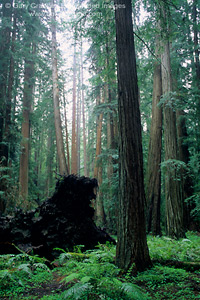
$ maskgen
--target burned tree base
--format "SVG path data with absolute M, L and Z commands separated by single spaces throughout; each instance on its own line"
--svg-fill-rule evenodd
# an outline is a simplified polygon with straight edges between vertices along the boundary
M 94 210 L 90 205 L 91 200 L 96 198 L 93 190 L 98 187 L 96 179 L 92 179 L 85 177 L 78 177 L 73 174 L 68 176 L 63 176 L 58 180 L 55 191 L 52 197 L 44 202 L 35 210 L 24 213 L 20 210 L 16 212 L 15 216 L 0 217 L 0 254 L 11 253 L 18 253 L 18 248 L 26 252 L 33 250 L 35 254 L 51 259 L 56 256 L 55 248 L 60 248 L 71 251 L 77 245 L 84 245 L 84 250 L 94 248 L 98 243 L 115 242 L 107 233 L 96 226 L 93 220 Z

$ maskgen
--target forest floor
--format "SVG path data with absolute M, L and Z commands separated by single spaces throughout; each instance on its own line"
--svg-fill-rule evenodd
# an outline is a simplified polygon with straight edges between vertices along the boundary
M 16 255 L 0 255 L 0 299 L 10 299 L 14 300 L 37 299 L 59 300 L 68 299 L 87 299 L 124 300 L 128 299 L 143 300 L 153 299 L 158 300 L 174 299 L 187 300 L 200 299 L 200 237 L 197 233 L 187 233 L 187 238 L 178 241 L 165 237 L 156 237 L 148 236 L 148 244 L 153 264 L 152 268 L 136 275 L 130 270 L 127 274 L 123 274 L 114 264 L 115 254 L 115 246 L 107 244 L 98 246 L 97 249 L 81 253 L 81 246 L 76 248 L 72 254 L 60 249 L 61 253 L 58 259 L 54 262 L 50 264 L 43 259 L 36 256 L 23 253 Z

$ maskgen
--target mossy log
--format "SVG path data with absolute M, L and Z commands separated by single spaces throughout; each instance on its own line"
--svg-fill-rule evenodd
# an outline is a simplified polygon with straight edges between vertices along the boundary
M 57 183 L 53 196 L 44 202 L 36 209 L 25 213 L 20 210 L 17 211 L 14 216 L 6 216 L 0 218 L 0 254 L 11 253 L 16 253 L 17 249 L 12 244 L 27 252 L 32 250 L 37 254 L 50 259 L 56 257 L 56 252 L 53 248 L 61 248 L 72 252 L 75 245 L 84 245 L 84 249 L 93 249 L 98 243 L 115 242 L 107 233 L 96 226 L 93 220 L 94 210 L 90 204 L 92 199 L 96 198 L 94 191 L 98 185 L 96 179 L 91 179 L 87 177 L 78 177 L 74 175 L 68 176 L 61 176 Z

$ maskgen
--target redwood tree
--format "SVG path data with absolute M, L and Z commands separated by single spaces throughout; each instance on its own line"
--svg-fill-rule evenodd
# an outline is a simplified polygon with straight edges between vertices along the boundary
M 54 0 L 52 0 L 51 6 L 52 20 L 52 24 L 51 28 L 52 32 L 52 68 L 53 88 L 53 92 L 54 114 L 55 125 L 56 137 L 56 142 L 58 159 L 59 169 L 60 174 L 64 174 L 68 175 L 69 173 L 67 165 L 66 160 L 64 149 L 64 145 L 62 131 L 61 118 L 60 114 L 59 101 L 59 95 L 58 80 L 57 59 L 57 52 L 56 31 L 56 20 L 54 4 Z
M 162 89 L 161 68 L 159 51 L 160 45 L 159 40 L 157 37 L 156 46 L 156 55 L 158 59 L 155 61 L 154 68 L 153 87 L 152 110 L 152 117 L 150 133 L 149 148 L 148 154 L 147 173 L 146 191 L 147 205 L 147 220 L 148 232 L 152 232 L 153 235 L 161 235 L 160 220 L 160 214 L 161 192 L 161 175 L 160 168 L 161 160 L 162 138 L 162 108 L 158 106 L 162 93 Z
M 166 232 L 168 236 L 175 238 L 180 238 L 185 236 L 184 220 L 183 207 L 183 187 L 180 178 L 182 178 L 182 170 L 178 168 L 179 159 L 178 152 L 176 118 L 176 113 L 171 99 L 172 87 L 172 75 L 171 71 L 170 50 L 169 34 L 168 21 L 168 11 L 167 6 L 163 5 L 161 8 L 161 16 L 162 24 L 161 22 L 162 43 L 163 41 L 162 49 L 163 51 L 161 55 L 161 66 L 162 82 L 163 96 L 165 97 L 165 101 L 163 109 L 164 128 L 165 160 L 165 190 L 166 212 Z
M 114 3 L 119 8 L 115 10 L 116 32 L 117 66 L 118 64 L 118 102 L 119 124 L 119 181 L 120 189 L 118 215 L 118 238 L 116 260 L 118 266 L 127 270 L 134 262 L 137 270 L 143 270 L 151 264 L 146 237 L 146 232 L 144 208 L 144 204 L 145 196 L 144 191 L 143 168 L 142 146 L 141 127 L 141 120 L 139 106 L 139 100 L 137 79 L 136 62 L 133 31 L 132 16 L 132 11 L 131 0 L 115 0 Z
M 77 155 L 77 144 L 76 119 L 76 112 L 77 108 L 76 103 L 77 102 L 76 95 L 77 80 L 76 63 L 76 43 L 74 46 L 74 50 L 73 67 L 73 99 L 72 118 L 72 133 L 71 152 L 71 173 L 73 174 L 77 174 L 77 166 L 78 168 L 77 160 L 78 156 Z

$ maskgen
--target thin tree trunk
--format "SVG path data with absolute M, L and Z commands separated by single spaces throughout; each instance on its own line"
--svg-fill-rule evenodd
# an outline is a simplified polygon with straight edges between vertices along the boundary
M 64 107 L 64 112 L 65 122 L 65 126 L 66 142 L 67 158 L 67 163 L 69 170 L 69 174 L 70 172 L 70 160 L 69 145 L 69 139 L 68 132 L 67 117 L 66 104 L 64 92 L 63 90 Z
M 51 6 L 52 20 L 51 28 L 52 32 L 52 68 L 53 88 L 53 92 L 54 114 L 55 127 L 56 135 L 56 140 L 57 152 L 59 168 L 59 173 L 63 175 L 64 174 L 68 175 L 69 173 L 64 150 L 64 146 L 62 130 L 61 118 L 60 114 L 59 99 L 58 77 L 57 62 L 57 52 L 56 31 L 56 21 L 54 5 L 54 0 L 52 0 Z
M 99 167 L 99 156 L 101 153 L 101 141 L 102 129 L 103 113 L 101 113 L 98 118 L 97 123 L 97 127 L 96 144 L 96 153 L 95 157 L 94 172 L 94 177 L 98 179 Z
M 106 222 L 106 218 L 104 208 L 103 198 L 103 194 L 101 190 L 102 180 L 102 166 L 101 164 L 98 168 L 98 179 L 99 191 L 96 199 L 95 206 L 95 219 L 97 226 L 104 227 Z
M 97 224 L 103 226 L 105 223 L 105 215 L 104 211 L 103 200 L 101 191 L 102 177 L 102 162 L 100 162 L 99 157 L 99 156 L 101 153 L 101 147 L 102 133 L 103 117 L 103 113 L 99 113 L 101 114 L 97 117 L 96 137 L 96 150 L 94 166 L 94 179 L 95 177 L 98 181 L 98 183 L 100 190 L 100 191 L 98 194 L 94 205 L 95 209 L 95 219 Z M 100 102 L 100 91 L 97 100 L 97 106 Z
M 158 106 L 162 93 L 161 65 L 158 60 L 156 61 L 154 67 L 153 89 L 152 110 L 152 116 L 150 133 L 149 148 L 148 152 L 147 173 L 146 188 L 147 210 L 147 220 L 148 232 L 152 232 L 152 234 L 156 236 L 161 234 L 160 219 L 161 188 L 161 174 L 160 167 L 161 161 L 162 139 L 162 108 Z M 160 50 L 160 43 L 157 38 L 156 45 L 156 56 L 160 61 L 160 55 L 158 54 Z
M 81 88 L 82 106 L 82 111 L 83 129 L 83 142 L 84 160 L 84 176 L 88 176 L 87 163 L 87 147 L 86 134 L 86 130 L 85 113 L 85 104 L 84 87 L 84 83 L 83 66 L 83 61 L 82 44 L 82 37 L 81 40 Z
M 119 191 L 118 226 L 118 239 L 116 257 L 116 261 L 118 266 L 123 269 L 129 269 L 134 262 L 138 271 L 142 271 L 151 264 L 146 237 L 146 231 L 144 207 L 145 199 L 143 171 L 142 143 L 141 128 L 141 121 L 138 97 L 139 99 L 137 79 L 136 60 L 134 42 L 132 18 L 132 5 L 131 0 L 115 0 L 114 4 L 123 8 L 115 10 L 116 32 L 116 43 L 118 71 L 118 101 L 119 123 Z
M 100 113 L 100 114 L 97 118 L 96 136 L 96 151 L 94 167 L 94 177 L 98 179 L 99 167 L 99 156 L 101 153 L 101 141 L 102 131 L 103 117 L 103 113 Z M 99 94 L 97 101 L 97 105 L 99 104 L 100 100 L 100 96 Z
M 76 70 L 76 45 L 74 45 L 74 53 L 73 72 L 73 99 L 72 118 L 72 136 L 71 155 L 71 173 L 73 174 L 77 174 L 77 145 L 76 126 L 76 75 L 77 77 Z
M 80 175 L 80 131 L 81 115 L 81 92 L 80 87 L 81 89 L 80 82 L 79 80 L 79 82 L 78 88 L 77 107 L 77 132 L 76 130 L 77 134 L 77 144 L 76 142 L 77 150 L 77 174 Z M 79 79 L 80 79 L 80 72 L 79 74 Z
M 34 61 L 33 56 L 36 50 L 36 45 L 30 43 L 27 47 L 27 57 L 31 56 L 31 61 L 29 57 L 25 59 L 24 83 L 23 102 L 23 117 L 21 133 L 22 133 L 21 151 L 20 162 L 19 187 L 19 195 L 22 206 L 25 210 L 29 208 L 28 197 L 28 186 L 29 158 L 29 154 L 30 132 L 30 115 L 33 95 L 33 91 L 34 85 L 33 81 L 34 71 Z
M 13 25 L 12 36 L 11 55 L 10 60 L 10 64 L 8 80 L 7 98 L 6 109 L 6 114 L 5 121 L 6 119 L 5 126 L 5 131 L 4 135 L 5 135 L 6 146 L 5 155 L 8 161 L 9 157 L 9 152 L 10 136 L 11 116 L 11 111 L 12 105 L 11 107 L 12 99 L 12 95 L 14 80 L 14 54 L 15 50 L 16 30 L 16 18 L 14 15 Z
M 53 181 L 52 178 L 52 166 L 54 154 L 53 147 L 52 129 L 51 125 L 48 130 L 47 147 L 47 158 L 46 162 L 47 172 L 46 189 L 46 196 L 49 197 L 50 195 L 50 189 L 52 186 Z

